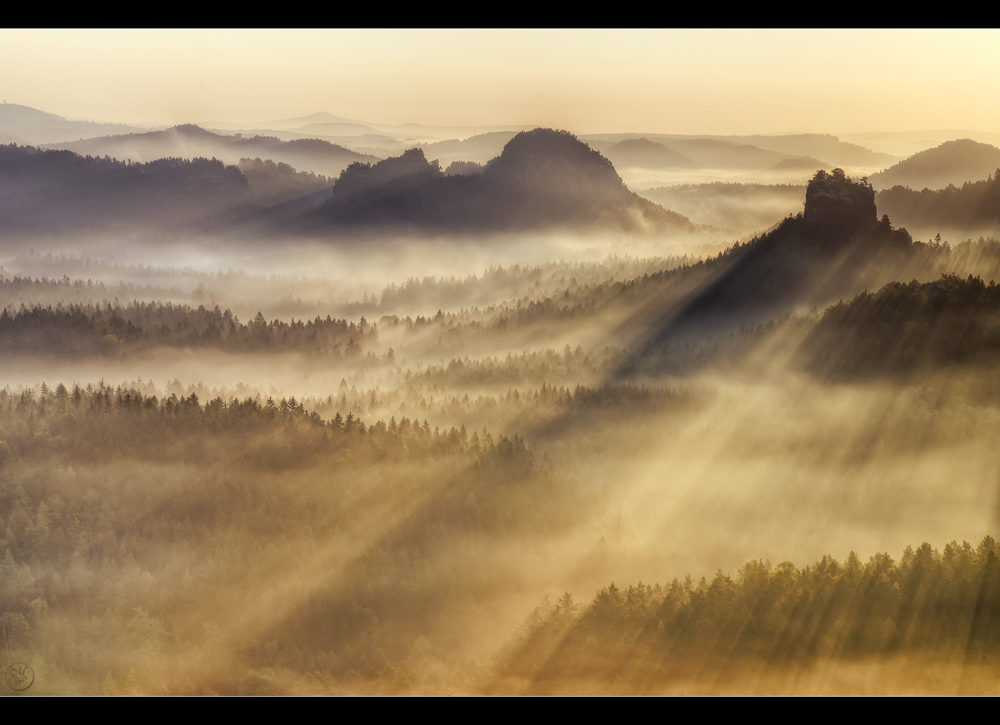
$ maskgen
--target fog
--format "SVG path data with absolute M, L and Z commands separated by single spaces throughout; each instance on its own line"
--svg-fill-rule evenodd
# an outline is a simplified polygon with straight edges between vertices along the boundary
M 225 359 L 157 356 L 156 365 L 131 365 L 144 375 L 196 373 L 206 385 L 237 379 L 251 384 L 198 392 L 206 413 L 209 395 L 274 396 L 292 390 L 331 420 L 334 408 L 367 421 L 427 417 L 433 426 L 459 424 L 482 440 L 522 432 L 535 472 L 499 458 L 490 474 L 458 448 L 417 466 L 408 462 L 417 453 L 386 447 L 387 460 L 333 441 L 311 451 L 308 431 L 214 432 L 191 420 L 192 431 L 125 444 L 142 429 L 113 434 L 121 442 L 96 455 L 83 441 L 62 451 L 52 435 L 69 436 L 53 396 L 41 401 L 52 412 L 6 430 L 5 481 L 23 488 L 8 516 L 9 551 L 53 552 L 51 573 L 20 563 L 23 579 L 6 596 L 32 596 L 36 671 L 45 673 L 48 692 L 289 692 L 488 692 L 513 686 L 488 664 L 501 658 L 516 626 L 546 595 L 554 602 L 566 590 L 582 601 L 609 583 L 661 582 L 736 570 L 749 560 L 791 561 L 801 567 L 828 554 L 843 562 L 851 551 L 900 553 L 915 542 L 978 541 L 995 528 L 1000 412 L 962 398 L 962 382 L 933 376 L 921 383 L 824 384 L 800 370 L 784 351 L 796 348 L 796 331 L 779 329 L 733 372 L 725 366 L 680 378 L 646 380 L 647 396 L 615 390 L 591 403 L 571 393 L 537 395 L 545 373 L 528 373 L 517 398 L 495 394 L 486 406 L 475 386 L 397 380 L 396 393 L 383 377 L 377 404 L 369 404 L 369 388 L 338 388 L 334 380 L 348 369 L 301 376 L 288 358 Z M 109 549 L 90 533 L 56 534 L 75 507 L 104 499 L 117 543 Z M 41 376 L 54 391 L 62 370 L 33 361 L 34 371 L 9 363 L 12 381 Z M 83 627 L 79 607 L 92 596 L 111 607 Z M 163 397 L 200 390 L 159 380 L 143 392 Z M 201 523 L 169 536 L 156 522 L 192 515 Z M 19 534 L 23 512 L 45 523 L 47 533 Z M 84 435 L 105 438 L 102 427 L 127 424 L 124 410 Z M 67 637 L 92 655 L 82 662 L 66 658 Z M 296 674 L 311 663 L 330 673 L 320 683 Z M 109 369 L 77 364 L 72 373 L 86 380 Z M 600 377 L 580 371 L 568 384 L 600 384 Z M 333 409 L 304 396 L 332 393 Z M 393 679 L 384 669 L 385 658 L 407 674 Z M 334 630 L 316 626 L 329 615 L 344 623 Z M 665 680 L 652 689 L 659 692 L 684 681 Z M 373 428 L 365 445 L 385 444 Z M 184 680 L 193 666 L 200 678 Z M 13 384 L 8 400 L 21 397 Z
M 350 168 L 326 202 L 256 207 L 202 226 L 108 219 L 83 226 L 6 225 L 0 256 L 0 628 L 9 661 L 32 663 L 35 694 L 791 694 L 983 693 L 996 691 L 985 669 L 1000 650 L 998 548 L 1000 392 L 992 373 L 1000 356 L 1000 247 L 993 238 L 914 238 L 896 217 L 885 216 L 872 186 L 837 167 L 787 182 L 696 183 L 649 189 L 638 202 L 611 162 L 569 134 L 538 129 L 510 136 L 506 159 L 469 176 L 446 176 L 421 154 Z M 817 149 L 865 161 L 864 150 L 828 136 L 747 143 L 715 138 L 661 140 L 756 174 Z M 473 138 L 439 147 L 489 154 L 497 138 Z
M 758 185 L 714 182 L 709 184 L 692 184 L 644 189 L 641 194 L 647 198 L 688 217 L 697 223 L 710 225 L 730 230 L 740 237 L 769 229 L 786 217 L 801 212 L 805 185 Z

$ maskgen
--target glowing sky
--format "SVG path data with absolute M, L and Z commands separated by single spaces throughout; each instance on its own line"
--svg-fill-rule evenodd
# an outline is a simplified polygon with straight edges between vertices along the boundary
M 955 127 L 1000 132 L 1000 30 L 0 30 L 0 95 L 7 100 L 76 119 L 165 124 L 218 120 L 251 122 L 299 116 L 320 111 L 369 122 L 450 125 L 546 125 L 581 133 L 634 131 L 692 133 L 854 132 Z

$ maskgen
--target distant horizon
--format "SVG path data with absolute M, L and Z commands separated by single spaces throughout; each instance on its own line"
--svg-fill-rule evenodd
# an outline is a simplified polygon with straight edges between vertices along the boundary
M 0 82 L 0 97 L 69 118 L 145 126 L 173 126 L 191 119 L 235 118 L 251 124 L 312 114 L 317 107 L 336 108 L 345 118 L 377 119 L 380 124 L 469 127 L 531 125 L 567 129 L 579 134 L 634 132 L 719 135 L 850 134 L 933 129 L 971 129 L 996 133 L 1000 99 L 988 92 L 1000 79 L 1000 33 L 994 30 L 446 30 L 11 30 L 0 31 L 0 63 L 10 70 Z
M 163 130 L 189 124 L 207 130 L 221 130 L 235 132 L 246 130 L 277 131 L 296 129 L 281 129 L 268 127 L 268 123 L 286 123 L 324 114 L 340 118 L 338 122 L 376 125 L 388 127 L 422 126 L 431 129 L 467 129 L 473 131 L 470 136 L 492 131 L 479 129 L 508 130 L 539 128 L 556 128 L 536 123 L 512 124 L 489 124 L 467 125 L 451 124 L 439 125 L 410 122 L 391 124 L 377 120 L 342 117 L 329 111 L 321 110 L 299 116 L 258 120 L 204 119 L 162 123 L 80 117 L 73 117 L 49 110 L 8 100 L 2 100 L 2 105 L 18 106 L 58 117 L 73 123 L 89 123 L 113 126 L 134 126 L 150 131 Z M 731 137 L 819 135 L 841 138 L 845 137 L 882 134 L 902 136 L 915 134 L 974 133 L 1000 136 L 1000 132 L 981 128 L 927 127 L 910 130 L 874 129 L 863 131 L 812 131 L 794 130 L 735 133 L 681 132 L 659 131 L 641 128 L 622 131 L 597 130 L 593 131 L 580 131 L 569 128 L 560 128 L 578 136 L 619 135 L 647 134 L 652 135 L 707 137 Z

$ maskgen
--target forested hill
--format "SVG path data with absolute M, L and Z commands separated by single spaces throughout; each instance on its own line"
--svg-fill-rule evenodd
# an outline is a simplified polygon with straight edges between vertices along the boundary
M 952 230 L 959 231 L 992 231 L 1000 227 L 1000 168 L 984 180 L 964 183 L 961 187 L 952 185 L 940 190 L 924 189 L 920 191 L 899 185 L 878 193 L 877 202 L 880 210 L 912 229 Z
M 0 225 L 33 228 L 57 229 L 65 225 L 100 225 L 112 223 L 134 223 L 172 225 L 194 222 L 220 210 L 244 203 L 249 200 L 249 183 L 239 169 L 216 160 L 166 158 L 144 164 L 138 164 L 107 158 L 84 157 L 69 151 L 47 151 L 14 144 L 0 147 Z
M 428 161 L 420 148 L 374 164 L 353 164 L 340 175 L 329 202 L 303 219 L 308 228 L 317 229 L 347 226 L 370 229 L 401 226 L 429 232 L 496 232 L 553 228 L 614 228 L 631 231 L 696 231 L 696 227 L 687 219 L 638 196 L 626 188 L 610 161 L 569 133 L 541 128 L 517 134 L 480 174 L 446 177 L 436 161 Z
M 805 341 L 802 348 L 808 368 L 817 374 L 834 379 L 850 379 L 905 373 L 916 370 L 955 364 L 979 364 L 993 368 L 1000 356 L 1000 285 L 971 276 L 963 280 L 955 275 L 944 275 L 935 282 L 889 283 L 875 293 L 865 293 L 829 308 Z
M 787 561 L 774 566 L 759 560 L 747 562 L 734 577 L 719 571 L 713 579 L 674 581 L 667 585 L 606 586 L 586 606 L 575 602 L 568 592 L 554 605 L 546 600 L 525 619 L 518 636 L 501 658 L 498 668 L 510 677 L 530 682 L 529 694 L 557 694 L 582 681 L 600 686 L 613 681 L 621 691 L 643 695 L 669 686 L 671 680 L 748 667 L 758 672 L 778 662 L 813 663 L 829 657 L 856 661 L 865 656 L 935 654 L 967 662 L 994 660 L 1000 650 L 1000 628 L 995 614 L 1000 603 L 1000 562 L 997 542 L 987 534 L 977 546 L 953 541 L 940 552 L 927 543 L 906 549 L 898 563 L 887 552 L 874 555 L 865 564 L 853 550 L 842 563 L 828 555 L 801 569 Z
M 197 310 L 181 305 L 133 302 L 129 306 L 81 304 L 67 306 L 22 308 L 16 311 L 5 308 L 0 312 L 0 356 L 31 353 L 59 355 L 77 358 L 89 354 L 117 356 L 159 346 L 211 348 L 241 353 L 291 350 L 349 358 L 361 356 L 363 346 L 377 338 L 377 326 L 370 324 L 362 317 L 358 324 L 342 319 L 291 320 L 290 324 L 279 320 L 267 322 L 261 313 L 245 324 L 228 310 L 207 310 L 201 305 Z
M 959 185 L 984 178 L 1000 166 L 1000 149 L 994 146 L 966 139 L 945 142 L 937 147 L 920 152 L 883 171 L 872 175 L 871 180 L 876 188 L 883 189 L 898 185 L 919 189 L 927 188 L 940 189 L 950 185 Z

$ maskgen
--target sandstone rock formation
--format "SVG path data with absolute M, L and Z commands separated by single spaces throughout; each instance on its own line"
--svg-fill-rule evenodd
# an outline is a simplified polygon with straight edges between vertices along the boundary
M 836 237 L 870 230 L 876 225 L 877 217 L 874 190 L 867 180 L 855 181 L 847 177 L 842 170 L 838 168 L 829 173 L 819 170 L 807 186 L 803 218 L 808 226 L 821 232 L 825 236 Z

